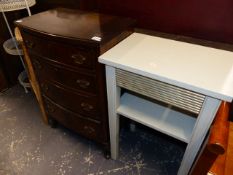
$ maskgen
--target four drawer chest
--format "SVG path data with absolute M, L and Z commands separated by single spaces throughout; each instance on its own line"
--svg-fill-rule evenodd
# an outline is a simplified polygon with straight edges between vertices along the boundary
M 109 152 L 109 134 L 107 108 L 105 72 L 104 66 L 98 63 L 98 56 L 106 51 L 131 34 L 134 23 L 133 19 L 118 17 L 83 11 L 59 8 L 44 12 L 16 21 L 16 24 L 19 28 L 31 60 L 35 72 L 42 96 L 43 102 L 48 118 L 49 123 L 53 125 L 55 121 L 59 122 L 66 127 L 88 138 L 96 141 L 103 145 L 106 151 Z

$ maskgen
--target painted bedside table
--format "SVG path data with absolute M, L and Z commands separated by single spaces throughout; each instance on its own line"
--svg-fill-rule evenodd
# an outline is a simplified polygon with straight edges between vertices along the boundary
M 110 134 L 111 146 L 111 155 L 113 159 L 117 159 L 119 147 L 118 145 L 119 135 L 119 115 L 124 116 L 161 132 L 182 141 L 187 143 L 186 149 L 178 174 L 183 175 L 188 174 L 206 136 L 221 102 L 226 101 L 231 102 L 233 97 L 233 54 L 232 52 L 171 40 L 138 33 L 134 33 L 98 58 L 99 62 L 106 65 L 106 73 L 108 100 Z M 121 88 L 126 89 L 133 93 L 126 92 L 121 96 Z M 193 114 L 197 117 L 192 117 L 188 114 Z

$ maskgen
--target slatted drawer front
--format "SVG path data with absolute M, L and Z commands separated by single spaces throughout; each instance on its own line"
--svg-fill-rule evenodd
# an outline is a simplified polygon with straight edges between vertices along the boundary
M 116 71 L 117 85 L 121 87 L 146 96 L 166 103 L 174 106 L 194 113 L 197 114 L 199 113 L 205 98 L 205 96 L 201 94 L 181 88 L 149 78 L 143 76 L 119 69 L 116 69 Z

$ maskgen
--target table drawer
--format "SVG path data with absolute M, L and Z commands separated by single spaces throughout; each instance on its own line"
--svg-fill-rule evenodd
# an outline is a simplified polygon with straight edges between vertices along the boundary
M 120 69 L 116 69 L 116 77 L 117 85 L 124 88 L 140 94 L 144 95 L 148 97 L 174 106 L 193 113 L 198 115 L 200 111 L 205 98 L 205 96 L 201 94 L 175 86 L 159 81 L 146 77 L 126 71 Z
M 83 116 L 76 113 L 74 113 L 58 105 L 52 101 L 46 98 L 44 98 L 46 110 L 47 110 L 49 116 L 55 119 L 60 123 L 66 127 L 73 130 L 82 135 L 94 140 L 99 141 L 101 137 L 100 131 L 102 130 L 102 125 L 100 122 L 92 120 L 88 120 L 83 117 Z
M 44 61 L 43 59 L 39 58 L 36 56 L 32 56 L 32 62 L 36 72 L 40 81 L 47 80 L 51 80 L 55 82 L 57 82 L 67 87 L 74 88 L 72 89 L 88 92 L 94 94 L 96 93 L 96 77 L 91 75 L 83 74 L 79 72 L 68 69 L 65 68 L 55 64 L 53 64 L 48 61 Z
M 49 37 L 47 40 L 41 39 L 40 38 L 30 34 L 26 33 L 23 34 L 25 44 L 30 52 L 47 58 L 55 61 L 59 63 L 78 68 L 84 68 L 93 70 L 95 66 L 94 67 L 96 60 L 97 62 L 97 57 L 95 53 L 95 49 L 89 46 L 80 45 L 76 45 L 59 42 L 51 41 Z
M 97 106 L 97 100 L 96 96 L 86 96 L 79 94 L 73 92 L 58 85 L 54 84 L 50 83 L 52 82 L 43 81 L 45 82 L 41 82 L 40 86 L 43 94 L 51 99 L 51 100 L 75 113 L 79 113 L 89 118 L 99 120 L 99 112 Z

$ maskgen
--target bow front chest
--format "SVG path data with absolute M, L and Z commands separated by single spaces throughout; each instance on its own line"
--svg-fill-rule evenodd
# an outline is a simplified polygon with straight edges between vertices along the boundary
M 98 63 L 98 56 L 106 51 L 131 34 L 134 21 L 131 19 L 105 15 L 92 12 L 88 12 L 60 8 L 40 13 L 17 21 L 16 24 L 19 28 L 23 38 L 24 43 L 27 49 L 40 89 L 44 107 L 49 121 L 57 121 L 63 125 L 88 138 L 101 143 L 108 151 L 109 147 L 109 134 L 107 110 L 106 90 L 105 79 L 105 70 L 104 66 Z

